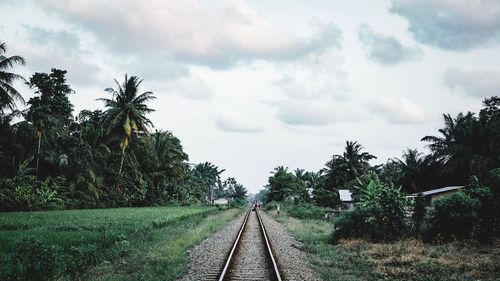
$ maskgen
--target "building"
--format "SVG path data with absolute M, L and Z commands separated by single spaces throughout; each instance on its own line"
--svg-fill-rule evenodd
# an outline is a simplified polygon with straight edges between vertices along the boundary
M 214 206 L 215 205 L 224 205 L 228 204 L 228 199 L 224 198 L 220 198 L 213 201 Z
M 437 199 L 443 196 L 457 192 L 459 190 L 465 186 L 449 186 L 447 187 L 446 187 L 435 189 L 430 190 L 422 192 L 423 196 L 431 203 Z M 418 196 L 418 193 L 413 193 L 415 194 L 411 194 L 407 197 L 413 198 Z
M 339 197 L 343 207 L 347 209 L 350 209 L 354 207 L 354 201 L 352 197 L 352 194 L 350 190 L 338 190 L 339 194 Z

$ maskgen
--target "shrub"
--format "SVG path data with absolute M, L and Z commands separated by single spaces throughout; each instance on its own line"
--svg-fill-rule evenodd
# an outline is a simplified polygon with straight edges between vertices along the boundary
M 336 242 L 342 238 L 362 238 L 374 241 L 390 241 L 405 236 L 407 229 L 405 222 L 405 211 L 406 201 L 400 191 L 389 184 L 381 184 L 377 181 L 371 180 L 367 186 L 358 187 L 360 194 L 361 202 L 357 204 L 354 210 L 343 212 L 335 222 L 335 229 L 332 235 L 332 242 Z
M 65 185 L 66 181 L 64 177 L 52 178 L 48 178 L 43 181 L 39 181 L 33 176 L 21 176 L 11 179 L 5 179 L 0 183 L 3 187 L 0 191 L 0 202 L 1 210 L 24 210 L 28 211 L 35 210 L 46 210 L 61 209 L 65 207 L 65 199 L 61 192 Z
M 6 280 L 18 280 L 35 281 L 54 280 L 58 274 L 58 264 L 56 258 L 57 257 L 58 249 L 54 247 L 50 247 L 43 245 L 40 241 L 33 237 L 26 237 L 17 242 L 16 252 L 14 254 L 10 262 L 12 266 L 8 267 L 11 271 L 6 274 Z
M 426 211 L 426 200 L 422 193 L 418 193 L 417 197 L 415 199 L 415 203 L 413 207 L 412 220 L 414 234 L 417 236 L 421 234 L 421 226 L 424 220 Z
M 320 219 L 324 218 L 325 213 L 325 209 L 314 205 L 309 203 L 299 203 L 301 204 L 291 205 L 287 207 L 286 206 L 286 210 L 289 215 L 296 218 L 303 219 Z
M 236 208 L 244 206 L 247 204 L 247 201 L 243 199 L 236 198 L 232 200 L 231 199 L 228 205 L 228 208 Z
M 264 210 L 267 211 L 274 210 L 278 208 L 276 207 L 280 204 L 279 203 L 275 201 L 272 201 L 268 203 L 264 206 Z
M 359 238 L 376 241 L 382 239 L 383 235 L 380 231 L 380 227 L 378 227 L 378 223 L 375 218 L 380 211 L 379 206 L 363 206 L 359 205 L 354 209 L 342 212 L 338 218 L 334 220 L 334 230 L 330 241 L 335 245 L 340 239 L 351 238 Z
M 426 241 L 441 240 L 448 241 L 456 239 L 462 240 L 467 239 L 472 237 L 473 230 L 477 217 L 475 210 L 478 202 L 463 192 L 458 192 L 453 194 L 445 196 L 436 200 L 424 227 L 424 240 Z

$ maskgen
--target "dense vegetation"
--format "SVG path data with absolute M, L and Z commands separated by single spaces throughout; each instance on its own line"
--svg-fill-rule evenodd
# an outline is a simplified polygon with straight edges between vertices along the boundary
M 483 242 L 488 242 L 500 237 L 500 98 L 492 97 L 484 100 L 484 106 L 479 113 L 461 113 L 454 117 L 448 114 L 444 114 L 444 128 L 439 130 L 439 136 L 425 136 L 421 140 L 427 142 L 431 153 L 425 155 L 415 149 L 404 150 L 402 159 L 391 159 L 382 165 L 370 165 L 370 160 L 377 158 L 364 150 L 359 143 L 347 140 L 344 153 L 340 155 L 334 155 L 319 172 L 297 169 L 292 173 L 285 167 L 277 167 L 269 178 L 269 184 L 257 197 L 266 202 L 292 202 L 296 204 L 290 214 L 300 218 L 311 209 L 310 204 L 336 209 L 344 207 L 339 199 L 338 189 L 350 189 L 356 202 L 355 209 L 340 213 L 335 222 L 334 243 L 343 238 L 362 238 L 374 241 L 389 241 L 412 235 L 421 238 L 425 241 L 447 241 L 457 239 L 476 239 Z M 408 197 L 409 194 L 416 194 L 426 190 L 453 185 L 465 185 L 459 192 L 435 200 L 431 205 L 428 199 L 418 196 Z
M 301 241 L 301 249 L 307 253 L 313 270 L 324 280 L 360 281 L 373 280 L 409 280 L 413 281 L 428 280 L 453 281 L 478 280 L 500 280 L 500 245 L 484 245 L 473 243 L 456 242 L 434 245 L 422 242 L 412 238 L 403 239 L 389 243 L 372 243 L 359 239 L 346 239 L 335 245 L 330 244 L 332 226 L 334 228 L 334 220 L 320 220 L 307 218 L 299 219 L 293 218 L 289 212 L 278 215 L 276 211 L 270 211 L 269 214 L 297 238 Z
M 220 212 L 214 207 L 147 207 L 145 208 L 131 208 L 88 210 L 73 210 L 34 212 L 20 212 L 0 213 L 0 276 L 1 280 L 174 280 L 182 275 L 187 266 L 187 250 L 215 232 L 241 212 L 240 208 Z
M 222 169 L 209 162 L 192 165 L 188 163 L 188 154 L 184 151 L 180 141 L 172 132 L 155 130 L 147 114 L 154 111 L 147 103 L 155 98 L 153 91 L 140 91 L 142 80 L 135 76 L 125 76 L 122 82 L 115 80 L 115 87 L 105 89 L 106 96 L 100 99 L 104 105 L 104 110 L 83 110 L 75 115 L 69 96 L 77 94 L 66 81 L 66 71 L 54 68 L 48 73 L 35 73 L 27 80 L 9 70 L 26 61 L 20 56 L 6 57 L 6 46 L 3 42 L 0 46 L 0 210 L 35 210 L 132 206 L 149 206 L 171 204 L 197 204 L 215 199 L 223 196 L 243 200 L 246 196 L 247 190 L 233 178 L 221 179 Z M 25 102 L 21 94 L 13 86 L 15 81 L 24 81 L 34 92 L 35 96 Z

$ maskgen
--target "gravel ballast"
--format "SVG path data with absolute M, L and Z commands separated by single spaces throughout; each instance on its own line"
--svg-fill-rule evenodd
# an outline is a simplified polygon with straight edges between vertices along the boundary
M 191 250 L 189 254 L 188 272 L 180 280 L 184 281 L 205 280 L 216 280 L 216 276 L 219 272 L 219 269 L 223 267 L 227 255 L 230 251 L 234 240 L 239 230 L 244 218 L 245 213 L 242 214 L 227 226 L 212 236 L 206 239 L 200 244 Z
M 189 256 L 188 272 L 179 280 L 183 281 L 204 280 L 216 280 L 217 275 L 224 264 L 226 257 L 239 230 L 244 218 L 244 213 L 227 226 L 212 236 L 208 238 L 190 251 Z M 299 250 L 302 245 L 287 233 L 281 225 L 267 216 L 262 210 L 260 214 L 267 231 L 268 236 L 274 252 L 275 258 L 278 264 L 283 280 L 295 281 L 310 280 L 321 280 L 312 270 L 309 266 L 306 254 Z
M 321 280 L 317 275 L 310 267 L 307 261 L 308 259 L 305 253 L 300 250 L 302 244 L 289 235 L 283 227 L 277 222 L 273 220 L 263 212 L 260 212 L 264 224 L 276 259 L 284 280 L 292 281 L 315 280 Z

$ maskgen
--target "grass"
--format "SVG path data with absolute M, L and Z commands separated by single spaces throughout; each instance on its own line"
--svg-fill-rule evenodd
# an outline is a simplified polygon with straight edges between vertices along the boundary
M 319 220 L 296 219 L 285 214 L 277 215 L 275 211 L 270 211 L 270 215 L 284 226 L 294 237 L 303 243 L 303 250 L 307 253 L 313 268 L 325 280 L 444 280 L 500 280 L 500 247 L 498 243 L 486 246 L 473 244 L 453 243 L 438 245 L 424 244 L 416 240 L 408 239 L 393 243 L 371 243 L 359 240 L 343 240 L 337 245 L 332 245 L 328 243 L 333 227 L 331 222 Z
M 134 208 L 32 212 L 0 213 L 0 280 L 20 280 L 28 278 L 32 280 L 69 279 L 92 280 L 171 280 L 182 275 L 186 267 L 186 251 L 219 229 L 235 217 L 242 210 L 234 209 L 219 211 L 213 207 L 158 207 L 154 208 Z M 43 275 L 39 279 L 32 275 Z

